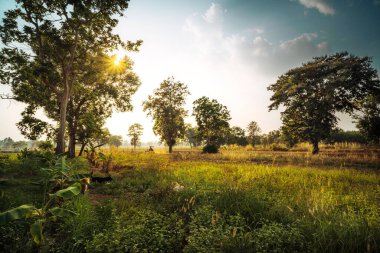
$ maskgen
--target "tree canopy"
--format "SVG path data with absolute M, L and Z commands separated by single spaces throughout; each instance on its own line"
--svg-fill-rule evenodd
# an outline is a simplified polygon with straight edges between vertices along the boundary
M 213 99 L 212 100 L 205 96 L 198 99 L 193 102 L 193 117 L 194 115 L 198 126 L 198 134 L 201 139 L 206 142 L 207 145 L 211 145 L 220 146 L 224 141 L 229 129 L 229 120 L 231 119 L 230 114 L 226 106 L 220 104 L 217 100 Z
M 366 138 L 368 142 L 376 144 L 380 144 L 380 95 L 375 96 L 369 96 L 363 100 L 360 104 L 361 110 L 360 114 L 355 115 L 356 123 L 357 127 L 360 131 Z
M 118 22 L 116 16 L 123 15 L 123 11 L 128 7 L 128 0 L 101 1 L 103 0 L 85 1 L 58 0 L 46 1 L 42 0 L 34 1 L 17 0 L 17 8 L 6 12 L 0 30 L 0 37 L 4 46 L 1 51 L 0 62 L 0 77 L 1 83 L 10 85 L 15 99 L 27 104 L 27 108 L 24 114 L 24 120 L 20 126 L 29 127 L 39 130 L 45 127 L 44 123 L 33 117 L 34 112 L 39 108 L 47 110 L 47 115 L 58 123 L 56 153 L 63 153 L 65 149 L 65 133 L 70 100 L 85 84 L 84 80 L 93 80 L 88 75 L 93 75 L 94 71 L 99 71 L 96 67 L 101 65 L 103 56 L 109 55 L 111 51 L 120 47 L 129 50 L 135 50 L 141 42 L 134 43 L 130 42 L 124 43 L 113 31 Z M 103 75 L 107 68 L 102 68 L 99 74 L 112 80 L 108 75 Z
M 128 135 L 131 139 L 130 142 L 132 146 L 133 144 L 134 149 L 136 149 L 136 146 L 140 144 L 140 137 L 143 133 L 143 129 L 142 125 L 138 123 L 135 123 L 131 125 L 128 130 Z
M 172 148 L 176 143 L 177 139 L 183 138 L 185 131 L 184 117 L 188 114 L 184 107 L 186 98 L 190 93 L 187 86 L 179 81 L 175 81 L 173 77 L 170 77 L 163 81 L 158 89 L 154 90 L 153 95 L 149 95 L 148 99 L 143 102 L 143 110 L 147 112 L 147 114 L 153 118 L 154 122 L 153 130 L 155 134 L 160 136 L 162 142 L 169 146 L 169 153 L 172 153 Z
M 258 136 L 261 131 L 260 127 L 259 126 L 256 121 L 251 121 L 248 125 L 247 127 L 248 135 L 247 137 L 250 144 L 253 146 L 258 143 Z
M 269 107 L 269 110 L 273 110 L 278 109 L 281 104 L 285 109 L 282 113 L 283 133 L 289 135 L 291 139 L 297 139 L 303 141 L 310 141 L 313 145 L 313 155 L 319 152 L 318 143 L 322 140 L 328 138 L 331 132 L 337 124 L 338 120 L 336 113 L 340 112 L 352 114 L 355 110 L 359 109 L 358 102 L 370 95 L 379 92 L 380 86 L 377 71 L 371 65 L 371 59 L 368 57 L 359 57 L 343 52 L 328 56 L 317 57 L 299 67 L 290 70 L 286 73 L 280 76 L 275 84 L 270 85 L 267 89 L 273 92 L 271 99 L 272 103 Z
M 122 136 L 118 135 L 110 135 L 108 139 L 108 143 L 111 147 L 112 146 L 118 147 L 122 145 L 123 141 L 123 140 Z

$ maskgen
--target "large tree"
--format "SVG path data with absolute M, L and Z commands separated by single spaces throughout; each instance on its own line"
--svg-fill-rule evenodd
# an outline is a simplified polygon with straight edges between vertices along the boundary
M 312 154 L 316 154 L 320 151 L 318 144 L 323 140 L 329 137 L 331 132 L 337 124 L 338 120 L 336 113 L 339 112 L 352 114 L 358 108 L 357 103 L 372 93 L 379 93 L 380 85 L 377 71 L 371 65 L 371 58 L 367 57 L 359 57 L 351 55 L 346 52 L 343 52 L 328 56 L 317 57 L 299 67 L 290 70 L 286 73 L 280 76 L 275 84 L 270 85 L 267 89 L 273 92 L 271 99 L 272 103 L 269 107 L 269 110 L 278 109 L 281 104 L 286 108 L 282 113 L 283 126 L 282 127 L 283 133 L 290 135 L 290 139 L 297 139 L 303 141 L 309 141 L 313 146 Z
M 186 85 L 178 81 L 175 81 L 173 77 L 170 77 L 162 82 L 159 88 L 155 90 L 153 95 L 149 95 L 148 99 L 143 104 L 143 110 L 147 112 L 149 116 L 152 116 L 154 123 L 153 130 L 155 134 L 160 136 L 162 142 L 169 146 L 169 153 L 172 153 L 172 148 L 176 143 L 177 139 L 183 138 L 185 131 L 184 117 L 188 114 L 184 107 L 186 97 L 190 94 Z
M 130 142 L 132 146 L 133 144 L 134 149 L 136 149 L 136 146 L 139 145 L 140 141 L 140 137 L 143 133 L 143 129 L 142 125 L 138 123 L 135 123 L 131 125 L 128 130 L 128 136 L 132 138 L 131 139 Z
M 248 124 L 247 129 L 248 133 L 248 137 L 247 137 L 250 144 L 253 146 L 258 142 L 259 136 L 258 136 L 261 131 L 260 127 L 259 126 L 256 121 L 252 121 Z
M 27 110 L 34 111 L 38 108 L 47 108 L 51 106 L 57 109 L 58 113 L 54 118 L 58 123 L 56 153 L 63 153 L 65 149 L 65 134 L 69 101 L 75 92 L 75 87 L 83 73 L 79 70 L 88 62 L 89 58 L 99 53 L 106 53 L 121 47 L 127 48 L 127 44 L 123 43 L 117 35 L 113 33 L 113 29 L 118 23 L 116 16 L 121 14 L 128 6 L 128 0 L 116 0 L 108 1 L 98 0 L 88 1 L 80 0 L 76 1 L 68 0 L 38 0 L 34 1 L 16 0 L 18 6 L 13 10 L 7 11 L 0 27 L 0 36 L 4 46 L 1 51 L 0 63 L 1 71 L 0 77 L 2 83 L 11 85 L 14 98 L 28 105 Z
M 206 142 L 207 145 L 214 145 L 218 147 L 224 142 L 225 138 L 228 133 L 229 127 L 230 114 L 226 106 L 220 104 L 217 100 L 213 99 L 212 100 L 207 97 L 203 96 L 193 102 L 193 117 L 194 115 L 198 126 L 198 134 L 201 139 Z

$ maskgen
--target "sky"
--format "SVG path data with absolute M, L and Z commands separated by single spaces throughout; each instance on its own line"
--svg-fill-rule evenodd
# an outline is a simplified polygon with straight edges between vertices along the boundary
M 371 56 L 373 60 L 373 67 L 380 71 L 380 0 L 191 0 L 167 0 L 163 1 L 145 0 L 131 0 L 129 7 L 121 18 L 115 32 L 119 34 L 123 40 L 133 40 L 142 39 L 144 42 L 138 53 L 126 53 L 135 62 L 134 69 L 141 79 L 142 84 L 132 99 L 134 109 L 130 112 L 115 112 L 107 121 L 106 125 L 112 134 L 120 135 L 127 140 L 128 127 L 134 123 L 141 123 L 144 127 L 143 142 L 159 140 L 152 132 L 153 121 L 142 110 L 142 103 L 163 80 L 171 76 L 187 85 L 191 93 L 187 100 L 186 107 L 189 112 L 186 122 L 196 124 L 191 114 L 193 101 L 202 96 L 216 99 L 230 110 L 232 119 L 230 125 L 245 128 L 250 121 L 256 121 L 264 134 L 281 126 L 280 110 L 268 112 L 271 94 L 267 89 L 269 85 L 275 83 L 279 75 L 312 59 L 312 57 L 344 51 L 360 56 Z M 24 104 L 9 100 L 0 100 L 0 140 L 9 136 L 16 140 L 23 139 L 15 125 L 20 119 Z M 348 130 L 356 129 L 351 119 L 345 115 L 340 115 L 339 127 Z M 0 0 L 0 19 L 5 10 L 12 8 L 15 3 L 11 0 Z M 8 86 L 0 85 L 0 93 L 9 91 Z M 44 117 L 42 110 L 39 117 Z

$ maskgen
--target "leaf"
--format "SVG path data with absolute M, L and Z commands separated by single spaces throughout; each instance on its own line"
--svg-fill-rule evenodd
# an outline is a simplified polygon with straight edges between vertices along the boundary
M 70 210 L 58 207 L 54 207 L 54 208 L 49 209 L 49 212 L 53 214 L 55 216 L 61 217 L 65 217 L 70 216 L 77 215 L 77 213 Z
M 78 182 L 66 188 L 56 192 L 56 193 L 49 195 L 52 196 L 56 196 L 61 197 L 65 199 L 69 199 L 79 194 L 80 194 L 82 186 L 80 186 L 82 185 Z
M 31 205 L 22 205 L 16 208 L 12 209 L 11 209 L 2 213 L 0 213 L 0 225 L 3 225 L 14 220 L 32 217 L 38 215 L 38 212 L 34 212 L 37 210 L 35 206 Z
M 34 242 L 38 245 L 40 245 L 44 243 L 44 237 L 42 232 L 43 230 L 43 220 L 38 220 L 30 226 L 30 232 L 33 238 Z
M 103 161 L 106 161 L 107 159 L 105 155 L 101 152 L 98 154 L 99 158 Z

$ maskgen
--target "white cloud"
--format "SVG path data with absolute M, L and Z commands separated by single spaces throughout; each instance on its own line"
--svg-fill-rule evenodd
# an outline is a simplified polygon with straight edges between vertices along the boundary
M 218 4 L 212 3 L 208 10 L 206 12 L 203 17 L 206 22 L 214 24 L 215 23 L 222 23 L 223 21 L 223 17 L 225 10 Z
M 268 56 L 272 53 L 273 47 L 271 43 L 267 40 L 266 39 L 261 37 L 260 35 L 253 40 L 253 54 L 257 56 Z
M 321 13 L 325 15 L 334 15 L 335 13 L 335 9 L 328 3 L 328 0 L 298 0 L 298 2 L 304 6 L 309 9 L 314 8 L 318 10 Z
M 263 34 L 263 28 L 251 27 L 233 34 L 227 34 L 224 28 L 223 23 L 225 12 L 221 11 L 223 7 L 218 7 L 219 11 L 215 11 L 216 7 L 213 3 L 205 14 L 195 14 L 188 17 L 183 28 L 185 39 L 190 44 L 187 53 L 196 59 L 189 68 L 193 73 L 190 84 L 200 83 L 199 87 L 192 86 L 193 94 L 195 98 L 200 95 L 205 95 L 217 99 L 231 110 L 233 121 L 232 123 L 244 127 L 250 119 L 258 121 L 264 131 L 272 130 L 281 124 L 279 112 L 268 113 L 268 109 L 270 93 L 266 90 L 267 86 L 275 81 L 277 76 L 294 67 L 298 66 L 303 62 L 307 61 L 314 57 L 328 52 L 328 45 L 327 41 L 321 41 L 317 33 L 305 33 L 281 42 L 270 40 Z M 218 13 L 218 18 L 214 17 Z

